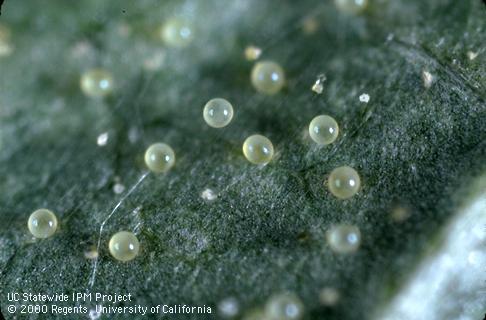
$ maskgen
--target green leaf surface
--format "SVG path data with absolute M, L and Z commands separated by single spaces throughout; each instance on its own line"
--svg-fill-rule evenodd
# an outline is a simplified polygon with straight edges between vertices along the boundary
M 272 294 L 291 290 L 303 300 L 306 319 L 368 319 L 403 287 L 411 273 L 438 241 L 438 235 L 477 190 L 474 178 L 486 173 L 486 140 L 485 5 L 475 0 L 372 0 L 361 16 L 339 12 L 331 1 L 186 0 L 182 1 L 8 1 L 3 6 L 0 23 L 11 30 L 12 53 L 0 57 L 0 308 L 5 315 L 8 292 L 55 293 L 94 292 L 131 294 L 139 305 L 178 304 L 211 306 L 215 319 L 218 303 L 229 296 L 238 299 L 241 315 L 261 307 Z M 245 60 L 244 51 L 249 44 L 262 48 L 262 59 L 277 61 L 286 71 L 287 87 L 275 96 L 259 95 L 250 84 L 251 61 Z M 360 227 L 363 244 L 355 254 L 343 256 L 332 252 L 324 239 L 329 226 L 344 222 Z M 327 191 L 326 178 L 333 168 L 344 165 L 355 167 L 362 179 L 361 192 L 347 200 L 339 200 Z M 93 67 L 102 67 L 113 73 L 117 90 L 105 100 L 85 97 L 79 86 L 80 74 Z M 155 32 L 162 22 L 175 15 L 191 22 L 196 38 L 187 48 L 166 47 Z M 249 164 L 240 150 L 245 138 L 254 133 L 264 134 L 273 142 L 276 152 L 274 160 L 264 167 Z M 148 173 L 143 162 L 143 152 L 152 142 L 170 143 L 176 154 L 176 166 L 167 174 Z M 116 261 L 108 253 L 109 236 L 121 230 L 132 230 L 141 242 L 141 254 L 129 264 Z M 26 228 L 29 214 L 42 206 L 57 213 L 61 229 L 51 238 L 35 242 Z M 334 144 L 319 148 L 306 134 L 308 123 L 318 114 L 331 114 L 340 125 L 340 135 Z M 206 125 L 201 114 L 204 104 L 213 97 L 223 97 L 232 102 L 236 114 L 230 126 L 216 130 Z M 342 300 L 333 308 L 322 307 L 318 298 L 323 287 L 338 288 Z M 320 73 L 327 75 L 322 95 L 310 89 Z M 60 315 L 18 315 L 19 319 L 66 319 Z M 401 223 L 390 217 L 400 207 L 411 215 Z M 218 194 L 215 201 L 205 201 L 200 194 L 208 188 Z M 99 252 L 99 259 L 87 259 L 85 253 L 95 247 Z M 429 88 L 424 85 L 423 72 L 431 73 L 433 80 Z M 99 146 L 96 139 L 105 132 L 109 136 L 105 146 Z M 115 319 L 153 318 L 125 314 Z M 306 24 L 317 23 L 316 32 L 306 32 Z M 363 92 L 371 97 L 367 104 L 358 99 Z M 87 314 L 68 317 L 86 319 Z

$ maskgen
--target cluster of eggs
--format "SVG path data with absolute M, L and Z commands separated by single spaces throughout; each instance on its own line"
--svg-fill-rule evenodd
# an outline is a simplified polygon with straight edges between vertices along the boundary
M 125 231 L 121 231 L 112 236 L 109 242 L 109 251 L 115 259 L 122 261 L 128 261 L 134 259 L 138 254 L 140 246 L 137 237 L 131 232 Z M 56 215 L 50 210 L 42 208 L 35 211 L 31 214 L 28 220 L 28 228 L 33 236 L 40 239 L 44 239 L 53 236 L 58 227 L 58 221 Z
M 247 314 L 244 319 L 279 319 L 298 320 L 304 316 L 304 305 L 298 296 L 289 292 L 271 295 L 263 309 Z M 285 85 L 285 73 L 280 65 L 272 61 L 262 61 L 255 64 L 252 70 L 250 80 L 256 91 L 268 95 L 277 94 Z M 332 170 L 326 183 L 331 194 L 340 199 L 350 198 L 360 190 L 360 178 L 356 170 L 348 166 L 341 166 Z M 361 232 L 355 225 L 340 224 L 331 227 L 326 234 L 327 243 L 334 252 L 347 254 L 357 251 L 361 242 Z M 104 97 L 113 91 L 115 84 L 112 74 L 104 69 L 92 69 L 82 75 L 80 81 L 81 90 L 89 97 Z M 250 162 L 257 165 L 266 165 L 272 160 L 275 151 L 272 142 L 264 135 L 254 134 L 244 140 L 242 148 L 244 157 Z M 117 260 L 125 262 L 136 258 L 140 250 L 140 244 L 135 234 L 128 231 L 121 231 L 112 235 L 109 241 L 108 248 L 111 255 Z M 143 158 L 148 169 L 156 173 L 166 173 L 175 165 L 175 151 L 168 144 L 159 142 L 148 147 Z M 203 108 L 203 118 L 209 127 L 220 128 L 228 126 L 233 119 L 234 111 L 232 104 L 224 98 L 215 98 L 208 101 Z M 311 120 L 308 127 L 309 137 L 318 145 L 329 145 L 337 140 L 339 133 L 339 126 L 335 119 L 328 115 L 318 115 Z M 191 26 L 179 19 L 171 19 L 160 28 L 160 36 L 169 46 L 182 48 L 188 45 L 193 38 Z M 34 237 L 41 239 L 53 236 L 58 228 L 58 221 L 56 215 L 48 209 L 38 209 L 31 214 L 28 221 L 28 229 Z M 340 10 L 356 14 L 361 12 L 366 6 L 367 0 L 334 0 Z M 333 305 L 338 298 L 336 290 L 327 288 L 321 295 L 326 304 Z
M 280 91 L 285 83 L 285 75 L 281 66 L 273 61 L 262 61 L 255 64 L 251 73 L 251 82 L 257 91 L 265 94 L 272 95 Z M 359 190 L 360 184 L 359 176 L 353 168 L 345 166 L 336 169 L 330 174 L 328 186 L 331 193 L 340 199 L 348 198 L 353 195 Z M 256 134 L 247 137 L 243 144 L 243 153 L 246 159 L 253 164 L 264 165 L 270 162 L 274 155 L 274 147 L 271 141 L 263 135 Z M 208 125 L 214 128 L 223 128 L 230 124 L 234 116 L 234 108 L 230 102 L 222 98 L 215 98 L 208 101 L 203 108 L 203 118 Z M 81 88 L 87 95 L 99 97 L 109 94 L 113 88 L 113 77 L 108 71 L 100 69 L 92 69 L 81 76 Z M 144 159 L 147 166 L 152 172 L 161 173 L 169 171 L 175 163 L 175 152 L 167 143 L 155 143 L 146 150 Z M 333 143 L 339 135 L 339 126 L 335 119 L 328 115 L 319 115 L 312 119 L 308 128 L 310 138 L 317 144 L 326 145 Z
M 251 82 L 257 91 L 269 95 L 275 94 L 281 90 L 285 83 L 285 75 L 281 66 L 271 61 L 263 61 L 255 64 L 251 73 Z M 334 169 L 329 175 L 328 184 L 329 191 L 336 197 L 340 199 L 347 199 L 357 193 L 360 187 L 360 177 L 354 169 L 348 166 L 343 166 Z M 159 142 L 148 146 L 143 159 L 148 169 L 156 173 L 166 173 L 174 166 L 176 158 L 174 150 L 168 144 Z M 82 91 L 87 95 L 93 97 L 103 97 L 112 91 L 114 82 L 113 77 L 108 71 L 101 69 L 93 69 L 81 75 L 80 86 Z M 266 136 L 255 134 L 246 138 L 242 147 L 243 154 L 248 161 L 254 164 L 261 165 L 268 164 L 272 159 L 275 151 L 272 143 Z M 208 125 L 214 128 L 222 128 L 230 124 L 234 115 L 234 109 L 230 102 L 222 98 L 215 98 L 208 101 L 203 108 L 203 118 Z M 339 135 L 339 126 L 335 119 L 328 115 L 319 115 L 312 119 L 308 127 L 309 136 L 316 144 L 325 145 L 333 143 Z M 359 245 L 359 229 L 353 226 L 342 225 L 332 228 L 327 235 L 327 239 L 330 246 L 335 252 L 347 253 L 356 250 Z M 129 261 L 136 257 L 139 251 L 140 244 L 137 238 L 133 233 L 126 231 L 121 231 L 112 236 L 109 243 L 109 250 L 113 257 L 121 261 Z M 36 238 L 46 238 L 51 236 L 55 233 L 58 224 L 57 219 L 52 211 L 45 209 L 38 209 L 30 217 L 28 223 L 29 230 Z
M 328 185 L 330 192 L 339 199 L 346 199 L 357 193 L 360 187 L 360 177 L 354 169 L 348 166 L 342 166 L 333 170 L 329 176 Z M 273 62 L 262 62 L 256 64 L 252 72 L 252 83 L 258 91 L 274 94 L 281 89 L 284 76 L 282 68 Z M 248 161 L 254 164 L 261 165 L 268 164 L 272 159 L 275 151 L 272 142 L 263 135 L 255 134 L 246 138 L 242 147 L 243 154 Z M 214 128 L 222 128 L 229 125 L 234 115 L 234 109 L 230 102 L 222 98 L 215 98 L 208 101 L 203 108 L 203 118 L 208 125 Z M 339 132 L 339 126 L 333 117 L 326 115 L 318 115 L 310 123 L 308 129 L 310 138 L 317 144 L 326 145 L 333 143 L 337 139 Z M 167 172 L 175 163 L 175 154 L 172 148 L 164 143 L 155 143 L 146 150 L 145 157 L 145 162 L 148 168 L 156 173 Z
M 258 92 L 271 95 L 277 93 L 283 88 L 285 81 L 284 71 L 277 63 L 268 61 L 256 63 L 251 73 L 251 82 Z M 354 169 L 348 166 L 343 166 L 334 169 L 329 175 L 328 184 L 329 191 L 336 197 L 342 199 L 349 198 L 358 192 L 360 185 L 360 177 Z M 166 173 L 174 166 L 176 158 L 174 150 L 168 144 L 159 142 L 148 146 L 144 156 L 144 161 L 149 170 L 156 173 Z M 242 148 L 245 158 L 253 164 L 264 165 L 271 161 L 275 152 L 272 142 L 263 135 L 255 134 L 246 138 Z M 230 102 L 222 98 L 215 98 L 208 101 L 203 108 L 203 118 L 208 125 L 214 128 L 222 128 L 229 125 L 234 115 L 234 109 Z M 108 71 L 101 69 L 93 69 L 82 75 L 80 85 L 83 92 L 90 96 L 97 97 L 109 94 L 113 87 L 113 77 Z M 359 245 L 359 229 L 352 226 L 343 225 L 332 228 L 326 236 L 331 249 L 338 252 L 347 253 L 354 251 Z M 326 145 L 333 143 L 339 135 L 339 127 L 335 119 L 327 115 L 319 115 L 312 119 L 308 128 L 310 138 L 317 144 Z M 137 238 L 133 233 L 126 231 L 121 231 L 112 236 L 109 243 L 109 250 L 113 257 L 121 261 L 129 261 L 136 257 L 139 251 L 140 244 Z M 58 224 L 56 216 L 52 211 L 45 209 L 38 209 L 30 217 L 28 223 L 29 230 L 36 238 L 46 238 L 52 236 L 56 231 Z
M 264 61 L 255 64 L 251 73 L 251 82 L 257 91 L 267 94 L 274 94 L 281 90 L 284 84 L 285 78 L 283 70 L 276 62 Z M 342 166 L 333 170 L 329 176 L 328 185 L 330 192 L 339 199 L 346 199 L 357 193 L 360 187 L 360 177 L 354 169 L 348 166 Z M 272 142 L 263 135 L 256 134 L 248 137 L 244 140 L 242 148 L 243 154 L 248 161 L 254 164 L 261 165 L 268 164 L 272 159 L 275 151 Z M 230 102 L 222 98 L 215 98 L 208 101 L 203 108 L 203 118 L 208 125 L 214 128 L 222 128 L 229 125 L 234 115 L 234 108 Z M 337 138 L 339 134 L 339 126 L 335 119 L 328 115 L 319 115 L 312 119 L 308 128 L 310 138 L 316 143 L 322 145 L 332 144 Z M 155 172 L 166 172 L 175 164 L 175 155 L 173 150 L 169 145 L 162 143 L 157 143 L 150 146 L 145 153 L 145 162 L 148 168 Z
M 285 74 L 283 69 L 278 63 L 271 61 L 260 61 L 255 64 L 251 72 L 250 80 L 254 88 L 260 93 L 268 95 L 274 95 L 281 91 L 285 85 Z M 336 197 L 340 199 L 346 199 L 351 197 L 359 191 L 360 185 L 360 177 L 354 169 L 348 166 L 343 166 L 334 169 L 329 175 L 328 181 L 328 189 Z M 90 97 L 100 98 L 108 95 L 113 91 L 115 84 L 112 74 L 106 70 L 97 67 L 82 74 L 80 81 L 80 87 L 83 93 Z M 275 151 L 272 142 L 266 137 L 255 133 L 244 140 L 242 148 L 243 154 L 249 162 L 259 165 L 266 165 L 272 160 Z M 360 236 L 359 229 L 350 225 L 339 225 L 330 229 L 327 234 L 327 241 L 333 251 L 344 253 L 348 253 L 356 250 L 360 242 Z M 168 144 L 159 142 L 149 146 L 144 155 L 144 160 L 148 169 L 156 173 L 166 173 L 175 165 L 175 152 Z M 203 108 L 203 118 L 208 125 L 214 128 L 222 128 L 230 124 L 234 115 L 234 109 L 230 102 L 222 98 L 215 98 L 208 101 Z M 179 19 L 169 19 L 160 29 L 160 37 L 169 46 L 182 48 L 188 45 L 193 39 L 192 27 L 186 22 Z M 339 136 L 339 126 L 335 119 L 328 115 L 319 115 L 312 119 L 308 127 L 309 136 L 316 143 L 320 145 L 332 144 Z M 138 254 L 140 247 L 138 239 L 132 232 L 122 231 L 113 235 L 109 242 L 109 251 L 116 260 L 127 261 L 134 259 Z M 38 209 L 31 214 L 28 221 L 28 227 L 33 236 L 37 238 L 48 238 L 56 232 L 59 223 L 54 213 L 47 209 Z M 344 11 L 350 11 L 357 12 L 366 6 L 366 0 L 336 0 L 337 7 Z

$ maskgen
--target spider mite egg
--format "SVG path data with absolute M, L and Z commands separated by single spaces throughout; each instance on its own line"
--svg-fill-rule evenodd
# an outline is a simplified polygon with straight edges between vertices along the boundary
M 285 83 L 285 75 L 282 67 L 278 64 L 272 61 L 263 61 L 255 64 L 252 70 L 251 75 L 251 80 L 252 84 L 258 92 L 265 93 L 263 94 L 271 95 L 275 94 L 281 90 Z
M 319 144 L 325 145 L 333 143 L 336 139 L 338 137 L 339 129 L 338 125 L 334 118 L 327 115 L 321 115 L 316 117 L 310 122 L 309 127 L 309 134 L 312 140 Z
M 175 154 L 172 148 L 168 145 L 164 143 L 155 143 L 148 147 L 145 153 L 144 159 L 147 166 L 150 170 L 157 173 L 161 173 L 169 171 L 175 163 Z
M 361 234 L 359 228 L 355 226 L 351 225 L 342 224 L 342 225 L 333 226 L 327 231 L 326 236 L 327 242 L 331 249 L 333 251 L 337 253 L 346 254 L 354 252 L 359 248 L 361 241 Z
M 346 199 L 351 197 L 357 193 L 360 187 L 360 178 L 357 172 L 352 168 L 348 166 L 343 166 L 335 169 L 330 173 L 328 180 L 328 186 L 331 193 L 336 197 L 342 199 Z
M 38 209 L 31 214 L 28 220 L 28 228 L 32 235 L 37 238 L 47 238 L 53 235 L 56 231 L 58 223 L 56 216 L 53 212 L 47 209 Z
M 139 242 L 136 236 L 132 232 L 124 231 L 120 231 L 112 236 L 109 242 L 109 250 L 111 255 L 116 259 L 124 262 L 129 261 L 135 258 L 138 254 L 140 246 Z
M 272 158 L 274 153 L 274 149 L 272 144 L 270 140 L 264 136 L 260 135 L 252 135 L 245 140 L 243 146 L 243 152 L 248 161 L 254 164 L 267 164 Z
M 233 108 L 230 102 L 222 98 L 214 98 L 207 102 L 205 106 L 204 105 L 203 115 L 205 122 L 210 126 L 216 128 L 221 128 L 227 126 L 231 121 L 233 117 Z
M 366 8 L 368 4 L 368 0 L 335 0 L 335 4 L 338 9 L 339 10 L 345 13 L 352 14 L 359 14 L 363 12 Z
M 160 30 L 160 35 L 162 39 L 168 46 L 176 48 L 180 48 L 188 46 L 192 41 L 194 37 L 192 27 L 188 22 L 182 19 L 178 18 L 171 18 L 164 23 Z
M 300 299 L 295 294 L 291 293 L 281 293 L 270 297 L 265 306 L 265 313 L 266 319 L 273 320 L 294 320 L 303 318 L 304 309 L 303 305 Z
M 113 77 L 111 73 L 105 70 L 101 69 L 93 69 L 87 71 L 81 76 L 80 83 L 81 89 L 87 96 L 92 97 L 102 97 L 106 96 L 112 92 L 114 87 L 114 82 Z

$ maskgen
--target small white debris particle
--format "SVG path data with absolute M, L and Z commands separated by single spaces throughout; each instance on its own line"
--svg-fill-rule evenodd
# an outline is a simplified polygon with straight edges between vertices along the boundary
M 206 201 L 213 201 L 217 199 L 217 194 L 212 190 L 208 188 L 201 193 L 201 197 Z
M 312 90 L 318 94 L 321 94 L 323 91 L 323 85 L 320 83 L 316 82 L 312 87 Z
M 139 215 L 142 209 L 142 206 L 137 206 L 132 212 L 133 215 Z
M 467 55 L 469 59 L 469 60 L 473 60 L 477 57 L 479 53 L 477 52 L 469 51 L 468 50 Z
M 441 37 L 435 46 L 438 47 L 442 46 L 443 45 L 445 41 L 444 37 L 442 37 L 442 39 Z
M 325 75 L 326 74 L 319 74 L 315 82 L 312 87 L 311 86 L 312 91 L 316 92 L 317 94 L 321 94 L 323 91 L 323 84 L 327 79 Z
M 99 255 L 98 251 L 97 251 L 96 247 L 90 247 L 89 249 L 84 252 L 85 259 L 86 258 L 92 260 L 97 259 Z
M 125 186 L 124 185 L 120 183 L 116 183 L 113 187 L 113 191 L 117 194 L 121 194 L 125 190 Z
M 388 34 L 386 40 L 389 42 L 393 40 L 394 39 L 394 35 L 395 34 L 392 33 Z
M 434 77 L 429 71 L 425 70 L 423 70 L 422 74 L 423 84 L 424 82 L 424 87 L 428 89 L 428 87 L 429 89 L 434 81 Z
M 262 50 L 255 46 L 251 45 L 247 47 L 246 48 L 244 52 L 245 58 L 250 61 L 252 61 L 257 60 L 260 56 L 262 52 Z
M 364 103 L 368 103 L 370 99 L 370 96 L 366 93 L 364 93 L 360 95 L 359 98 L 360 102 Z
M 238 315 L 239 309 L 238 301 L 234 298 L 230 297 L 225 299 L 220 302 L 218 306 L 219 312 L 220 313 L 222 317 L 228 318 L 232 318 Z
M 107 144 L 109 136 L 108 132 L 105 132 L 101 134 L 97 137 L 97 142 L 98 146 L 105 146 Z

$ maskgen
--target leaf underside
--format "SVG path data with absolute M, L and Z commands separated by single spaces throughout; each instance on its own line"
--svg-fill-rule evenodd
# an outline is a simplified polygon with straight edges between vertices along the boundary
M 294 292 L 304 301 L 307 319 L 365 319 L 400 288 L 438 234 L 467 197 L 470 180 L 485 172 L 485 115 L 486 85 L 484 39 L 486 12 L 480 0 L 372 1 L 364 13 L 357 16 L 339 13 L 331 1 L 267 1 L 245 0 L 101 2 L 93 0 L 71 3 L 60 1 L 6 1 L 0 21 L 11 29 L 14 52 L 0 59 L 0 273 L 1 310 L 5 310 L 7 292 L 130 292 L 140 305 L 177 304 L 216 306 L 224 297 L 237 297 L 243 312 L 260 307 L 271 294 L 286 290 Z M 254 91 L 248 78 L 253 64 L 242 55 L 247 45 L 256 45 L 262 49 L 262 59 L 277 61 L 286 71 L 287 87 L 275 96 L 264 96 Z M 188 48 L 166 48 L 153 33 L 160 23 L 174 15 L 191 20 L 196 37 Z M 325 231 L 336 222 L 358 225 L 363 237 L 359 251 L 346 257 L 331 252 L 325 241 Z M 362 190 L 349 200 L 340 200 L 330 195 L 325 184 L 329 171 L 342 164 L 354 167 L 362 178 Z M 81 72 L 100 65 L 113 73 L 117 88 L 112 96 L 103 100 L 87 98 L 78 87 Z M 170 144 L 176 152 L 176 166 L 166 175 L 146 174 L 142 155 L 149 144 L 160 141 Z M 119 230 L 134 230 L 142 245 L 140 256 L 128 264 L 113 260 L 107 250 L 109 237 Z M 265 167 L 251 165 L 241 154 L 243 139 L 256 132 L 267 136 L 275 145 L 275 159 Z M 33 241 L 25 225 L 30 213 L 44 206 L 57 213 L 61 229 L 48 240 Z M 319 148 L 305 134 L 309 121 L 318 114 L 331 114 L 340 124 L 340 136 L 334 144 Z M 224 129 L 212 129 L 203 122 L 202 108 L 207 99 L 222 96 L 236 107 L 233 122 Z M 323 287 L 337 287 L 343 299 L 333 309 L 320 306 L 319 293 Z M 397 206 L 410 211 L 410 217 L 399 224 L 389 216 Z M 322 95 L 309 89 L 321 72 L 327 76 Z M 212 203 L 203 200 L 200 193 L 209 187 L 219 195 Z M 159 70 L 147 70 L 147 61 L 162 56 L 164 62 Z M 100 241 L 99 258 L 96 263 L 84 254 Z M 306 33 L 303 24 L 313 19 L 319 24 L 315 33 Z M 422 75 L 425 70 L 434 76 L 430 88 L 425 88 Z M 108 131 L 107 146 L 96 145 L 97 136 Z M 126 186 L 122 194 L 112 191 L 116 183 Z M 367 104 L 357 98 L 365 92 L 371 97 Z

